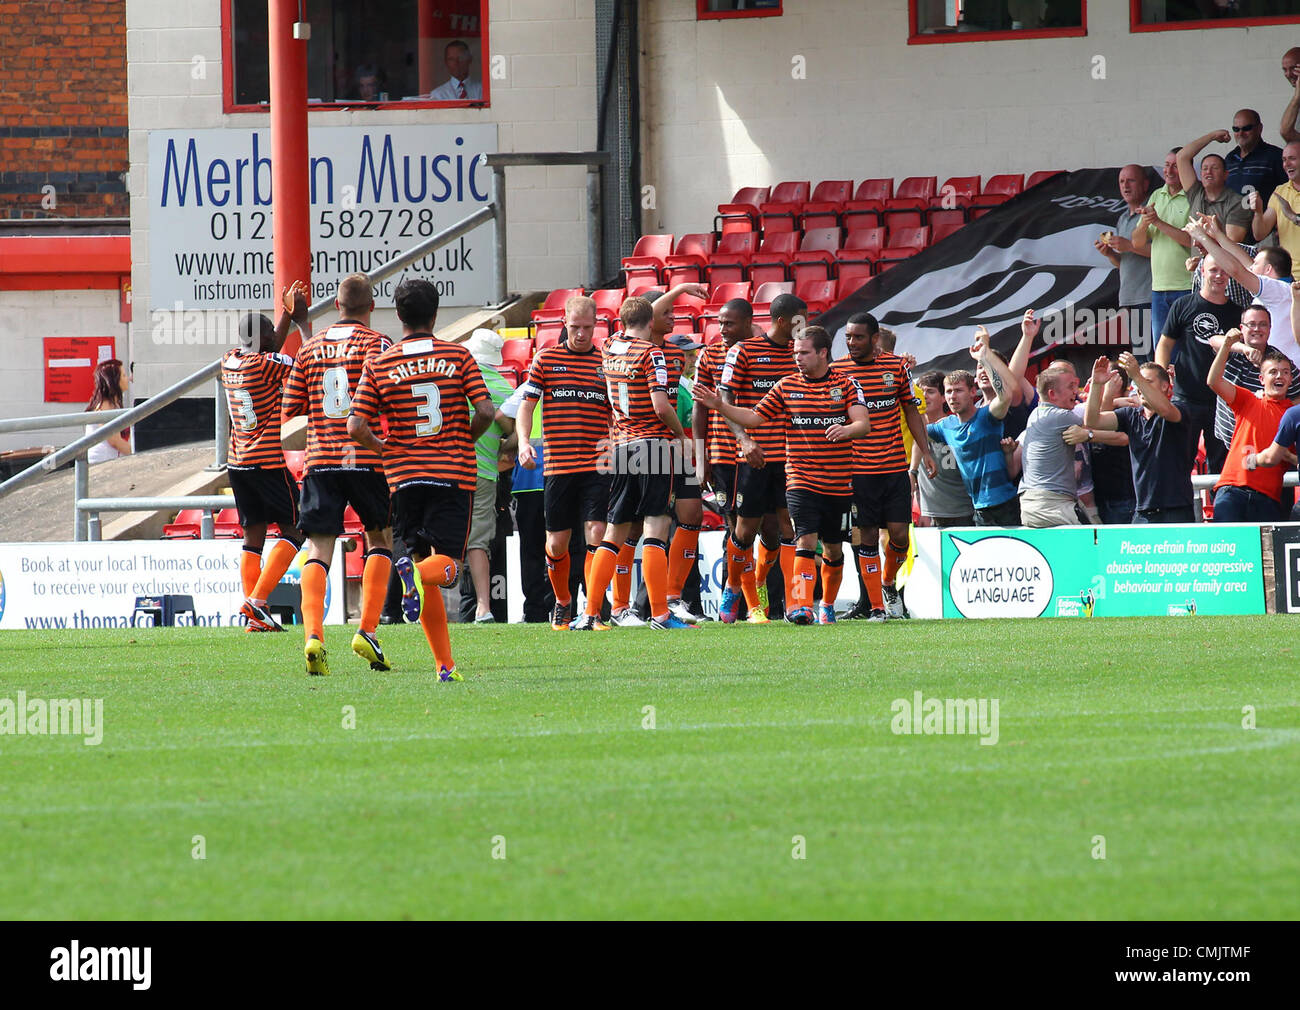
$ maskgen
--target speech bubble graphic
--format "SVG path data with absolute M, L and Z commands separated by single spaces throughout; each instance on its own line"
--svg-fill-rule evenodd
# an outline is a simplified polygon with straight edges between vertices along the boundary
M 951 567 L 949 577 L 949 592 L 954 605 L 963 616 L 969 618 L 1014 617 L 1040 617 L 1053 600 L 1053 574 L 1049 563 L 1040 551 L 1029 543 L 1011 536 L 993 536 L 973 542 L 950 538 L 958 554 Z

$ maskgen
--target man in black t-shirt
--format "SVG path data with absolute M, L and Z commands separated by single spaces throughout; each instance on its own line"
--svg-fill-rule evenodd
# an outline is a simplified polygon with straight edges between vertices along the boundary
M 1142 408 L 1124 407 L 1114 411 L 1101 411 L 1102 387 L 1111 379 L 1110 362 L 1106 357 L 1099 357 L 1094 365 L 1084 421 L 1086 427 L 1122 431 L 1128 435 L 1136 502 L 1133 523 L 1190 523 L 1195 521 L 1184 412 L 1169 399 L 1170 385 L 1166 370 L 1153 363 L 1141 365 L 1131 353 L 1125 352 L 1118 357 L 1120 365 L 1138 387 Z
M 1199 437 L 1204 436 L 1209 473 L 1220 473 L 1228 449 L 1213 432 L 1217 396 L 1207 386 L 1208 372 L 1216 354 L 1210 339 L 1240 325 L 1241 309 L 1227 298 L 1228 273 L 1208 254 L 1203 261 L 1201 287 L 1176 301 L 1168 314 L 1155 354 L 1155 361 L 1166 368 L 1177 355 L 1173 391 L 1173 402 L 1181 411 L 1188 428 L 1190 458 L 1195 459 Z

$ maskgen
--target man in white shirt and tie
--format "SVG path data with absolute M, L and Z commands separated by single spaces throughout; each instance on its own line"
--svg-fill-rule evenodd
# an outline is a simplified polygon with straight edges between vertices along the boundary
M 469 46 L 463 41 L 457 40 L 448 44 L 444 53 L 445 64 L 450 74 L 449 80 L 435 88 L 429 95 L 430 99 L 436 101 L 482 101 L 482 86 L 480 81 L 470 77 L 472 58 Z

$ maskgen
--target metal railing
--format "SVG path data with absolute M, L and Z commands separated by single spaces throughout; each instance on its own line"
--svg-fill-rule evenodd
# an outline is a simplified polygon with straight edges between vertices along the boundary
M 76 541 L 100 539 L 100 513 L 195 508 L 203 510 L 202 536 L 211 539 L 213 528 L 212 513 L 232 504 L 225 496 L 196 496 L 137 498 L 90 498 L 87 451 L 111 437 L 121 427 L 132 427 L 206 382 L 216 382 L 213 464 L 206 469 L 219 471 L 226 467 L 230 421 L 220 380 L 221 359 L 209 363 L 136 407 L 111 411 L 0 420 L 0 434 L 97 423 L 102 426 L 50 454 L 0 484 L 0 500 L 44 474 L 51 473 L 71 460 L 74 464 L 74 525 Z M 600 198 L 602 168 L 611 161 L 608 152 L 492 153 L 482 156 L 493 172 L 492 200 L 472 214 L 391 259 L 368 275 L 375 283 L 399 273 L 414 262 L 490 221 L 496 221 L 493 261 L 496 299 L 502 306 L 508 300 L 505 169 L 510 166 L 549 166 L 582 165 L 587 167 L 588 225 L 588 257 L 592 288 L 599 286 L 603 251 Z M 325 298 L 309 307 L 309 320 L 317 319 L 335 307 L 333 298 Z

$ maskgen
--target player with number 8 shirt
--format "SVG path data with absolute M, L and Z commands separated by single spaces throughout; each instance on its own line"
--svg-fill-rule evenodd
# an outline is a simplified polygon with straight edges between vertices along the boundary
M 307 673 L 317 675 L 329 673 L 323 634 L 324 598 L 329 565 L 337 537 L 343 532 L 344 510 L 350 503 L 365 528 L 366 557 L 362 580 L 360 627 L 351 648 L 377 670 L 390 669 L 375 635 L 392 567 L 389 490 L 383 474 L 383 461 L 378 453 L 357 446 L 348 435 L 347 420 L 366 361 L 391 346 L 388 338 L 368 326 L 374 307 L 371 282 L 364 273 L 347 276 L 339 285 L 335 300 L 339 321 L 312 337 L 300 348 L 280 405 L 283 419 L 303 414 L 308 415 L 307 448 L 302 490 L 299 527 L 310 539 L 309 557 L 302 571 L 301 585 Z

